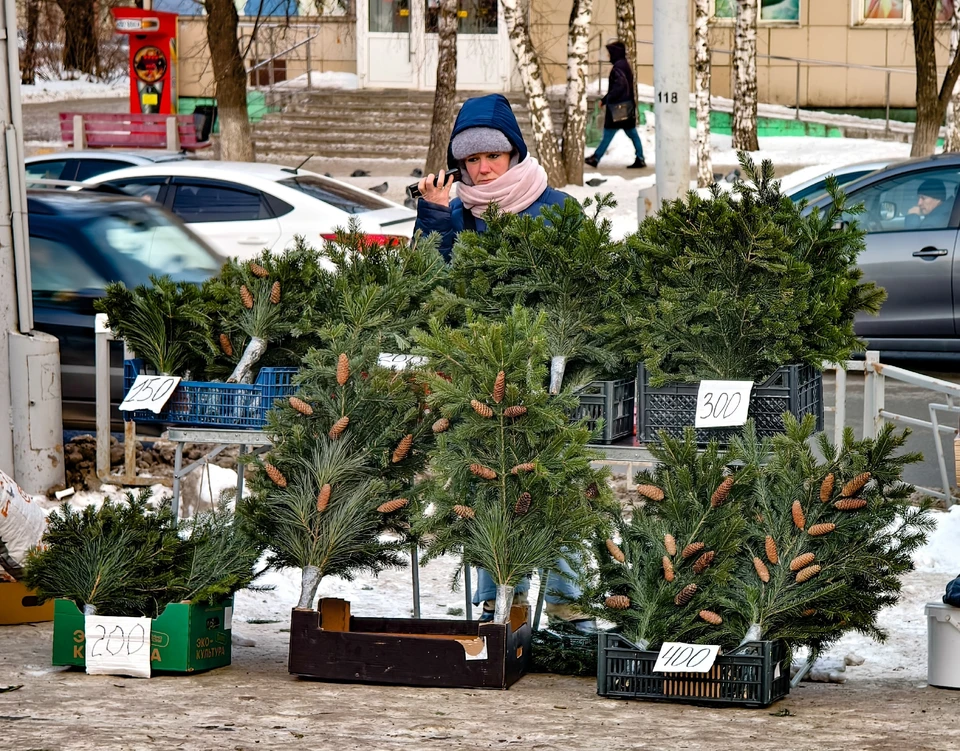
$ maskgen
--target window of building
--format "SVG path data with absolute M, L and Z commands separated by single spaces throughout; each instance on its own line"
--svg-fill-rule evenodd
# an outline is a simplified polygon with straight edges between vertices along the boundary
M 458 27 L 458 34 L 496 34 L 498 26 L 498 11 L 497 0 L 459 0 L 458 11 L 459 20 Z M 439 0 L 427 0 L 426 15 L 426 33 L 438 33 L 439 7 Z
M 410 26 L 410 0 L 369 0 L 369 31 L 375 33 L 408 33 Z
M 854 5 L 857 16 L 855 22 L 863 24 L 908 24 L 912 22 L 912 10 L 910 0 L 854 0 Z M 937 21 L 945 23 L 950 22 L 953 14 L 955 0 L 938 0 Z
M 759 22 L 782 24 L 799 24 L 800 16 L 800 0 L 759 0 L 760 10 Z M 713 17 L 717 20 L 723 22 L 733 22 L 736 17 L 737 0 L 715 0 Z

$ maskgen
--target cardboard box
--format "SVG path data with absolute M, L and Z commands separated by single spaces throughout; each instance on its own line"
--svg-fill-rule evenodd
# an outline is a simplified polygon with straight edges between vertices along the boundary
M 151 623 L 151 667 L 153 672 L 169 672 L 188 673 L 230 665 L 232 653 L 232 614 L 233 598 L 214 606 L 186 603 L 170 603 Z M 85 649 L 84 616 L 72 600 L 56 599 L 54 607 L 53 665 L 68 665 L 85 667 Z
M 527 621 L 527 608 L 513 607 L 509 625 L 456 620 L 360 618 L 350 616 L 349 602 L 325 597 L 319 611 L 294 609 L 292 613 L 288 668 L 290 673 L 303 677 L 335 681 L 396 684 L 414 686 L 455 687 L 506 689 L 522 677 L 530 666 L 532 632 Z
M 54 616 L 54 602 L 50 601 L 40 604 L 35 593 L 20 582 L 0 582 L 0 625 L 9 625 L 52 621 Z

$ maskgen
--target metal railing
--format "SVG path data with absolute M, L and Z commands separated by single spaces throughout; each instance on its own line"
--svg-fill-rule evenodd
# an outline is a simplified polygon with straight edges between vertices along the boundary
M 312 89 L 312 63 L 311 44 L 313 40 L 320 36 L 319 31 L 303 40 L 279 52 L 273 54 L 268 58 L 257 63 L 245 70 L 246 76 L 267 66 L 269 79 L 268 91 L 272 90 L 277 83 L 276 78 L 275 62 L 279 59 L 285 59 L 291 52 L 305 46 L 306 89 Z M 255 57 L 258 58 L 257 49 L 258 45 L 254 37 Z M 261 88 L 255 84 L 252 88 Z

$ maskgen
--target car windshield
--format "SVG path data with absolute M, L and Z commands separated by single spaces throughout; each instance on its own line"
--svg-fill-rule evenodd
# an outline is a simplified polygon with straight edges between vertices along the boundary
M 369 192 L 343 185 L 318 177 L 306 175 L 300 175 L 278 181 L 279 184 L 299 191 L 333 206 L 349 214 L 356 214 L 392 207 L 391 203 L 382 199 Z
M 797 203 L 803 199 L 807 199 L 811 202 L 817 201 L 820 197 L 826 194 L 826 177 L 811 185 L 796 192 L 789 195 L 793 202 Z M 862 177 L 870 173 L 875 170 L 862 170 L 838 175 L 834 175 L 838 183 L 838 187 L 843 188 Z
M 89 240 L 102 250 L 132 284 L 149 283 L 149 277 L 167 275 L 175 280 L 195 283 L 202 282 L 218 272 L 223 261 L 202 244 L 179 224 L 173 221 L 160 208 L 145 206 L 118 206 L 107 213 L 85 224 L 82 230 Z

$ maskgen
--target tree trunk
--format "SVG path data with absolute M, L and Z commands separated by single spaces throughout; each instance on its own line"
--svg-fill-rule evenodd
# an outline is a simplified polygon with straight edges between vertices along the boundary
M 960 152 L 960 85 L 955 84 L 952 95 L 948 103 L 946 113 L 946 135 L 944 147 L 944 152 Z M 956 58 L 960 43 L 960 2 L 954 2 L 951 25 L 949 60 Z
M 565 113 L 562 142 L 562 156 L 567 184 L 583 185 L 583 173 L 587 110 L 588 45 L 590 24 L 592 20 L 593 0 L 574 0 L 568 26 L 567 65 L 567 75 Z
M 938 0 L 913 0 L 913 31 L 915 51 L 917 118 L 911 152 L 912 157 L 930 156 L 934 153 L 948 103 L 953 94 L 960 71 L 960 58 L 953 53 L 943 81 L 939 89 L 935 45 L 935 28 Z
M 204 0 L 207 16 L 207 34 L 215 81 L 220 135 L 220 156 L 223 161 L 255 161 L 251 130 L 247 107 L 247 92 L 245 66 L 240 51 L 238 37 L 238 13 L 232 0 Z
M 98 60 L 98 37 L 95 0 L 56 0 L 64 16 L 64 42 L 62 62 L 65 71 L 78 71 L 92 75 L 97 74 Z
M 616 27 L 618 40 L 624 43 L 626 50 L 626 58 L 634 74 L 635 81 L 638 74 L 637 59 L 636 26 L 635 0 L 616 0 Z
M 549 103 L 546 94 L 540 61 L 532 41 L 527 17 L 517 0 L 502 0 L 503 13 L 513 51 L 517 61 L 518 71 L 524 88 L 539 161 L 544 168 L 551 186 L 558 187 L 565 185 L 565 171 L 553 127 Z
M 509 623 L 510 619 L 510 613 L 514 596 L 515 589 L 514 585 L 498 585 L 496 587 L 496 594 L 494 618 L 494 623 Z
M 457 54 L 458 0 L 440 0 L 438 26 L 438 57 L 436 85 L 429 146 L 426 165 L 426 173 L 436 173 L 447 166 L 448 143 L 454 122 L 456 110 L 457 78 Z
M 710 95 L 711 85 L 711 58 L 708 41 L 710 10 L 710 0 L 695 0 L 695 48 L 694 55 L 697 168 L 697 187 L 706 187 L 714 183 L 713 176 L 710 139 L 711 133 L 710 123 L 711 107 Z
M 23 53 L 21 59 L 21 85 L 35 85 L 36 77 L 37 53 L 38 36 L 40 15 L 40 0 L 26 0 L 25 15 L 25 41 Z
M 755 151 L 759 149 L 757 134 L 757 76 L 756 61 L 758 6 L 760 0 L 738 0 L 735 32 L 734 49 L 733 140 L 733 149 L 745 151 Z

